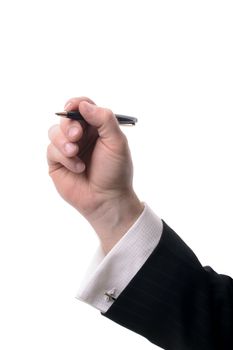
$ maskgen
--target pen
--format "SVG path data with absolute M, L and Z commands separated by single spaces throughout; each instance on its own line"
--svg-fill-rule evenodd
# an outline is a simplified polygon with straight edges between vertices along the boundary
M 78 121 L 82 120 L 86 121 L 85 120 L 79 111 L 63 111 L 65 112 L 61 112 L 55 113 L 56 115 L 74 120 L 78 120 Z M 124 115 L 119 114 L 115 114 L 116 119 L 117 119 L 119 124 L 126 125 L 135 125 L 136 121 L 137 123 L 137 118 Z

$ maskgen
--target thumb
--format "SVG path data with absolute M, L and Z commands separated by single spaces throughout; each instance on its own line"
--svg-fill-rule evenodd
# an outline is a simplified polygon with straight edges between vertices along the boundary
M 117 120 L 115 116 L 111 110 L 104 108 L 99 107 L 86 101 L 82 101 L 79 105 L 79 110 L 83 117 L 86 121 L 89 124 L 97 128 L 98 133 L 101 138 L 108 139 L 114 141 L 117 139 L 119 140 L 119 136 L 121 136 L 122 132 L 120 128 Z

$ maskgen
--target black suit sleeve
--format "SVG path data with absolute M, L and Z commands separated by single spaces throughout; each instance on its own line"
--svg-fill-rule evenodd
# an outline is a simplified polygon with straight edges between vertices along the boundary
M 160 242 L 143 266 L 106 313 L 102 315 L 143 336 L 153 343 L 167 350 L 228 350 L 233 349 L 233 282 L 230 277 L 218 274 L 209 267 L 203 267 L 190 249 L 172 229 L 163 221 L 163 232 Z

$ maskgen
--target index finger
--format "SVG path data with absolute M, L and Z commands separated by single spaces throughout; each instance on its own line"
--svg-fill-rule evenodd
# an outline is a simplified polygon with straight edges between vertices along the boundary
M 69 99 L 66 103 L 64 107 L 64 110 L 67 111 L 75 110 L 79 110 L 79 105 L 81 101 L 86 101 L 92 104 L 96 104 L 89 98 L 84 96 L 80 97 L 74 97 Z
M 79 140 L 83 133 L 83 129 L 86 128 L 86 122 L 81 122 L 69 119 L 70 118 L 61 118 L 60 123 L 61 128 L 63 132 L 70 140 L 74 142 Z M 66 103 L 64 109 L 66 111 L 72 111 L 79 110 L 79 106 L 80 102 L 85 101 L 86 101 L 92 104 L 96 104 L 89 98 L 87 97 L 76 97 L 69 99 Z

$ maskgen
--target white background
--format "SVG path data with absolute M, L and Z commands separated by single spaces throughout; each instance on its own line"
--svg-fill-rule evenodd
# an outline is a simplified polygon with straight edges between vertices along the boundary
M 74 299 L 80 282 L 98 243 L 93 231 L 82 217 L 59 197 L 47 173 L 46 154 L 48 128 L 57 121 L 54 112 L 62 110 L 67 99 L 74 96 L 87 95 L 98 104 L 111 108 L 114 112 L 137 116 L 139 120 L 137 127 L 124 129 L 128 137 L 135 168 L 134 186 L 140 199 L 147 202 L 191 247 L 204 265 L 211 265 L 217 272 L 233 275 L 232 243 L 233 173 L 232 157 L 233 75 L 233 8 L 232 1 L 141 1 L 39 0 L 2 0 L 0 7 L 1 62 L 0 67 L 1 126 L 0 131 L 1 172 L 0 193 L 1 206 L 0 237 L 0 348 L 5 350 L 14 349 L 109 349 L 113 350 L 129 346 L 135 349 L 155 349 L 156 347 L 143 338 L 102 317 L 98 311 Z

